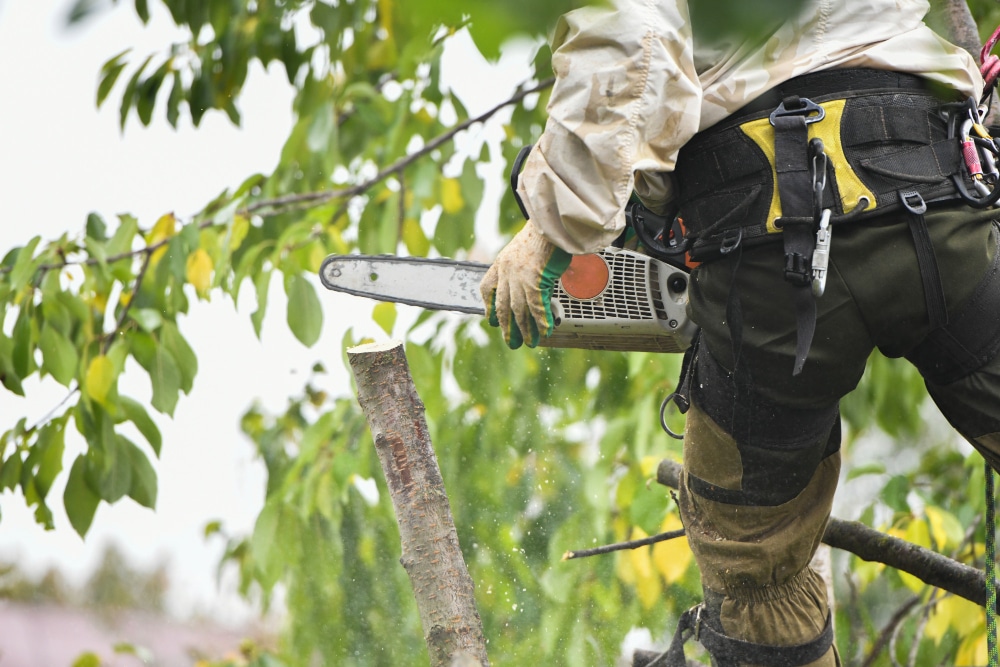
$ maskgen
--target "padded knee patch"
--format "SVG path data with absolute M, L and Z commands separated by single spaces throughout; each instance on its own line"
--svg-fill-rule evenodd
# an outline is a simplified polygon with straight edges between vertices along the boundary
M 840 421 L 838 404 L 816 409 L 792 409 L 768 401 L 719 365 L 704 347 L 698 353 L 692 390 L 692 402 L 735 441 L 739 462 L 719 460 L 720 467 L 731 468 L 734 464 L 741 467 L 739 489 L 688 473 L 691 491 L 710 500 L 735 505 L 766 506 L 780 505 L 796 497 L 808 484 L 821 461 L 840 449 Z M 693 435 L 692 448 L 712 448 L 711 442 L 696 442 L 697 435 Z M 717 456 L 728 458 L 729 454 L 720 449 Z

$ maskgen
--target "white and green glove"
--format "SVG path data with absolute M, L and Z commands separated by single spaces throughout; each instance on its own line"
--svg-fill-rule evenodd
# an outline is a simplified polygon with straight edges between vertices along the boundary
M 554 327 L 551 300 L 556 283 L 569 265 L 572 256 L 545 239 L 529 221 L 500 253 L 480 283 L 480 290 L 490 324 L 501 328 L 505 342 L 513 350 L 525 343 L 532 348 L 537 346 L 542 336 L 550 335 Z

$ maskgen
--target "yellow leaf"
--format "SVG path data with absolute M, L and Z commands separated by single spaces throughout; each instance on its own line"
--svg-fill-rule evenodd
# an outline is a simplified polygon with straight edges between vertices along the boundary
M 429 125 L 433 123 L 434 119 L 426 107 L 421 107 L 415 115 L 415 119 L 419 122 L 425 125 Z
M 652 566 L 651 550 L 649 546 L 630 550 L 628 556 L 634 577 L 634 585 L 642 607 L 647 610 L 653 607 L 659 599 L 661 591 L 660 580 Z M 631 540 L 642 539 L 648 536 L 642 529 L 637 527 L 632 530 Z
M 959 665 L 983 665 L 988 664 L 988 652 L 987 637 L 985 631 L 978 635 L 966 638 L 962 643 L 955 657 L 955 663 Z
M 188 282 L 194 286 L 196 291 L 200 297 L 205 297 L 211 285 L 211 279 L 214 266 L 211 258 L 205 250 L 199 248 L 188 257 L 186 265 L 186 275 Z
M 414 256 L 426 256 L 430 249 L 430 242 L 417 221 L 411 218 L 407 218 L 404 222 L 402 233 L 403 240 L 408 252 Z
M 641 461 L 641 468 L 642 476 L 646 478 L 652 477 L 656 475 L 659 463 L 662 460 L 662 456 L 646 456 Z
M 123 306 L 128 306 L 131 301 L 132 297 L 132 292 L 127 291 L 123 291 L 119 297 L 119 303 Z
M 462 210 L 465 204 L 464 200 L 462 197 L 460 184 L 457 178 L 444 178 L 441 183 L 441 201 L 444 212 L 451 214 L 456 213 Z
M 654 565 L 667 584 L 671 584 L 680 580 L 686 572 L 693 558 L 686 536 L 654 544 L 652 551 L 652 558 Z M 660 528 L 660 532 L 667 532 L 677 530 L 683 527 L 679 517 L 675 514 L 669 514 L 664 521 Z
M 954 515 L 938 507 L 928 505 L 925 509 L 925 514 L 929 523 L 931 535 L 933 536 L 936 549 L 943 550 L 951 546 L 955 546 L 963 539 L 963 530 L 960 523 Z
M 238 214 L 233 217 L 230 228 L 229 249 L 231 253 L 237 250 L 248 235 L 250 227 L 250 220 L 244 215 Z
M 173 213 L 169 213 L 160 217 L 146 236 L 147 245 L 154 245 L 173 237 L 176 233 L 176 219 Z M 150 259 L 151 265 L 155 266 L 166 251 L 166 244 L 164 246 L 154 251 Z
M 391 336 L 397 315 L 395 304 L 390 302 L 383 302 L 376 305 L 373 310 L 372 318 L 387 334 Z
M 930 532 L 927 524 L 924 520 L 918 519 L 914 519 L 905 530 L 904 537 L 907 541 L 926 548 L 930 548 Z M 900 578 L 907 587 L 914 592 L 919 593 L 926 587 L 926 584 L 915 576 L 903 572 L 899 572 Z
M 940 601 L 934 608 L 926 626 L 927 635 L 939 644 L 949 628 L 954 628 L 960 638 L 979 636 L 985 629 L 985 617 L 984 610 L 974 603 L 956 596 L 948 596 Z
M 104 355 L 100 355 L 90 360 L 85 379 L 85 386 L 87 393 L 92 399 L 101 404 L 106 404 L 107 396 L 113 385 L 115 378 L 114 367 L 110 359 Z
M 313 244 L 309 254 L 309 267 L 313 273 L 318 273 L 321 267 L 322 263 L 326 256 L 326 254 L 321 246 L 317 244 Z

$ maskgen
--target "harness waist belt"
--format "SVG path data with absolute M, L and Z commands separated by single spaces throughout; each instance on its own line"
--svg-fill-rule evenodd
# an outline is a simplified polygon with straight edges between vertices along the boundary
M 861 69 L 841 69 L 815 73 L 791 79 L 759 97 L 725 121 L 696 135 L 679 153 L 676 171 L 679 213 L 691 243 L 691 260 L 703 261 L 719 257 L 721 248 L 731 251 L 734 241 L 748 246 L 779 238 L 783 198 L 777 185 L 782 165 L 775 160 L 775 109 L 789 98 L 813 103 L 817 113 L 806 118 L 808 139 L 821 139 L 829 158 L 825 171 L 828 185 L 823 194 L 822 207 L 831 209 L 835 219 L 857 209 L 864 218 L 899 209 L 901 191 L 930 203 L 960 198 L 952 176 L 961 173 L 962 154 L 942 107 L 946 101 L 933 93 L 924 79 L 903 73 Z

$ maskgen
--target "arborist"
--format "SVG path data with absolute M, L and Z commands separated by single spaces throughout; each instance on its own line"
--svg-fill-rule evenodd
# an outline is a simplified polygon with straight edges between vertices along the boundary
M 683 665 L 683 641 L 695 634 L 719 666 L 782 665 L 838 666 L 825 584 L 809 564 L 827 524 L 840 466 L 840 398 L 857 386 L 873 348 L 890 357 L 905 357 L 919 369 L 935 402 L 953 426 L 997 469 L 1000 459 L 1000 259 L 997 252 L 997 146 L 982 125 L 984 81 L 973 58 L 925 26 L 926 0 L 812 0 L 763 35 L 701 39 L 697 3 L 684 0 L 619 0 L 610 7 L 578 9 L 562 17 L 554 33 L 552 65 L 556 75 L 545 130 L 525 161 L 516 189 L 530 220 L 500 253 L 480 286 L 490 319 L 512 348 L 535 345 L 554 328 L 549 297 L 572 255 L 598 251 L 623 234 L 625 206 L 634 193 L 649 210 L 681 221 L 691 278 L 689 312 L 700 328 L 681 387 L 689 404 L 679 508 L 703 580 L 704 602 L 685 614 L 664 664 Z

